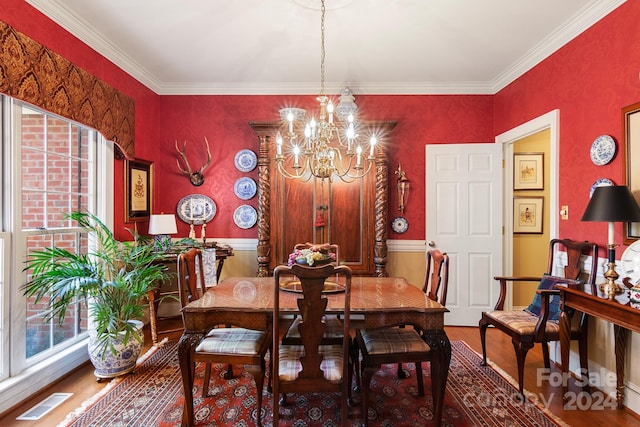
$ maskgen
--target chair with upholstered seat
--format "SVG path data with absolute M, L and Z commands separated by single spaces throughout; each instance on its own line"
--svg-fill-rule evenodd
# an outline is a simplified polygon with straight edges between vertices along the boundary
M 224 378 L 233 379 L 233 365 L 244 365 L 245 369 L 253 375 L 256 384 L 257 412 L 257 426 L 261 425 L 260 416 L 264 381 L 266 369 L 265 356 L 271 344 L 271 330 L 253 330 L 226 324 L 227 318 L 225 322 L 212 328 L 197 345 L 192 356 L 192 361 L 206 363 L 205 373 L 202 396 L 207 397 L 211 373 L 211 363 L 223 363 L 229 366 Z M 202 259 L 202 250 L 193 248 L 179 255 L 177 268 L 180 302 L 183 307 L 189 303 L 198 299 L 206 292 Z M 195 364 L 191 368 L 195 370 Z
M 431 361 L 432 357 L 431 349 L 423 338 L 423 330 L 417 325 L 400 324 L 376 329 L 360 329 L 356 331 L 353 360 L 355 365 L 357 389 L 362 390 L 362 410 L 365 427 L 368 421 L 369 387 L 374 373 L 381 368 L 382 364 L 398 363 L 398 375 L 401 379 L 406 377 L 402 368 L 402 363 L 414 363 L 416 368 L 416 377 L 419 396 L 425 396 L 424 383 L 422 373 L 422 362 Z M 432 300 L 445 306 L 448 287 L 449 269 L 449 258 L 447 254 L 435 249 L 427 252 L 426 260 L 427 264 L 423 292 Z M 441 416 L 440 411 L 434 410 L 437 416 Z M 438 406 L 438 402 L 434 402 L 434 407 Z M 358 352 L 362 355 L 360 362 Z M 362 376 L 362 384 L 359 383 Z
M 348 416 L 348 403 L 350 399 L 351 373 L 351 338 L 349 332 L 349 322 L 351 287 L 351 269 L 346 266 L 335 266 L 331 264 L 315 267 L 311 267 L 295 264 L 291 267 L 279 266 L 274 269 L 274 320 L 281 317 L 280 305 L 281 293 L 280 287 L 287 280 L 292 280 L 293 274 L 300 281 L 302 292 L 298 294 L 297 305 L 301 314 L 301 320 L 298 328 L 300 335 L 301 345 L 283 344 L 279 337 L 280 333 L 278 320 L 273 322 L 273 347 L 271 356 L 272 372 L 271 382 L 273 394 L 273 425 L 277 427 L 279 420 L 280 396 L 289 393 L 328 392 L 341 392 L 341 424 L 345 426 Z M 339 308 L 344 317 L 342 321 L 342 342 L 338 344 L 323 344 L 323 338 L 327 326 L 324 319 L 327 310 L 328 300 L 323 293 L 325 279 L 345 275 L 339 279 L 344 282 L 344 304 Z
M 429 298 L 440 303 L 441 305 L 446 306 L 446 301 L 448 289 L 449 273 L 449 257 L 447 253 L 444 253 L 437 249 L 433 249 L 426 252 L 426 271 L 422 290 Z M 402 368 L 402 364 L 398 363 L 398 378 L 406 378 L 406 374 Z
M 524 386 L 523 382 L 525 359 L 528 351 L 537 343 L 541 343 L 545 368 L 550 369 L 548 342 L 559 340 L 559 329 L 558 320 L 560 312 L 559 303 L 559 292 L 554 286 L 561 283 L 574 286 L 585 282 L 591 284 L 594 290 L 597 271 L 598 247 L 596 243 L 585 241 L 574 241 L 570 239 L 554 239 L 550 241 L 547 270 L 542 277 L 494 277 L 500 283 L 500 295 L 493 311 L 483 312 L 479 322 L 479 326 L 483 355 L 482 365 L 487 364 L 486 339 L 487 327 L 492 326 L 510 336 L 516 353 L 518 372 L 519 391 L 523 394 Z M 539 282 L 538 289 L 530 306 L 524 310 L 504 310 L 507 292 L 507 284 L 518 284 L 524 282 Z M 571 339 L 579 341 L 580 362 L 582 370 L 588 374 L 586 345 L 588 320 L 586 315 L 582 314 L 578 322 L 572 322 Z M 562 260 L 564 265 L 555 265 L 562 272 L 554 277 L 554 264 Z M 586 270 L 582 267 L 589 256 L 590 260 Z

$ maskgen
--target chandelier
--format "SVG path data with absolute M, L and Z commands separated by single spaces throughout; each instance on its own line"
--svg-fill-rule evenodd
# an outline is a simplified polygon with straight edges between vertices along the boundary
M 325 92 L 325 1 L 321 0 L 321 65 L 320 70 L 321 78 L 320 93 L 317 99 L 320 108 L 318 118 L 312 117 L 302 127 L 301 122 L 306 121 L 306 110 L 298 108 L 284 108 L 280 110 L 281 119 L 288 124 L 284 137 L 279 131 L 276 136 L 276 151 L 275 160 L 278 171 L 286 178 L 307 181 L 313 177 L 332 180 L 336 176 L 347 183 L 367 175 L 375 161 L 377 138 L 373 134 L 366 145 L 361 143 L 356 130 L 355 114 L 357 110 L 351 91 L 347 88 L 341 97 L 337 109 Z M 285 157 L 285 139 L 288 145 Z

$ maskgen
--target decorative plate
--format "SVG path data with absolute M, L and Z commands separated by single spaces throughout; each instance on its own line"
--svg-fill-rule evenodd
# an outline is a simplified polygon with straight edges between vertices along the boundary
M 400 234 L 406 232 L 408 228 L 408 222 L 406 218 L 402 217 L 397 217 L 393 220 L 392 225 L 392 230 L 395 232 Z
M 602 186 L 612 186 L 615 184 L 609 179 L 605 178 L 601 178 L 596 181 L 595 181 L 591 187 L 589 197 L 591 198 L 596 188 Z
M 242 172 L 249 172 L 253 170 L 257 165 L 257 158 L 256 154 L 252 151 L 248 149 L 244 149 L 237 152 L 234 159 L 234 162 L 237 169 Z
M 178 203 L 177 208 L 177 214 L 182 221 L 188 224 L 200 225 L 213 219 L 216 213 L 217 209 L 216 205 L 212 199 L 205 195 L 199 194 L 194 194 L 183 197 Z
M 246 229 L 253 227 L 257 221 L 257 214 L 256 209 L 249 205 L 240 205 L 234 212 L 234 222 L 239 228 Z
M 612 160 L 615 155 L 616 151 L 616 144 L 614 140 L 611 136 L 607 135 L 601 135 L 595 139 L 591 147 L 590 152 L 590 156 L 593 163 L 597 165 L 606 165 Z
M 243 200 L 248 200 L 255 196 L 257 188 L 256 183 L 252 178 L 246 177 L 241 177 L 235 182 L 234 187 L 234 192 L 237 197 Z

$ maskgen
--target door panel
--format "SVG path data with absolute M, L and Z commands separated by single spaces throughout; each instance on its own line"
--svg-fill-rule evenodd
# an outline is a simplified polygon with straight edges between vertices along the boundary
M 429 245 L 449 254 L 450 258 L 450 273 L 447 303 L 450 313 L 444 317 L 447 325 L 477 325 L 482 311 L 491 309 L 497 298 L 497 287 L 493 283 L 493 277 L 501 272 L 502 254 L 502 146 L 498 144 L 438 144 L 426 146 L 426 239 Z

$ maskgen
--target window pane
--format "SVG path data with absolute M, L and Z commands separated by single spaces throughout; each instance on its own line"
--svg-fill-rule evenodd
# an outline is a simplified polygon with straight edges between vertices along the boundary
M 29 191 L 23 190 L 22 195 L 23 212 L 22 213 L 22 229 L 30 229 L 43 228 L 47 225 L 45 224 L 44 197 L 44 193 L 40 192 Z
M 44 190 L 46 181 L 45 178 L 46 169 L 45 167 L 46 157 L 44 152 L 34 150 L 27 148 L 23 148 L 22 153 L 22 187 L 28 189 L 33 189 Z
M 22 133 L 21 138 L 23 147 L 29 147 L 40 150 L 44 150 L 45 146 L 44 129 L 45 117 L 42 113 L 23 107 L 22 110 L 22 121 L 21 125 L 22 129 Z

